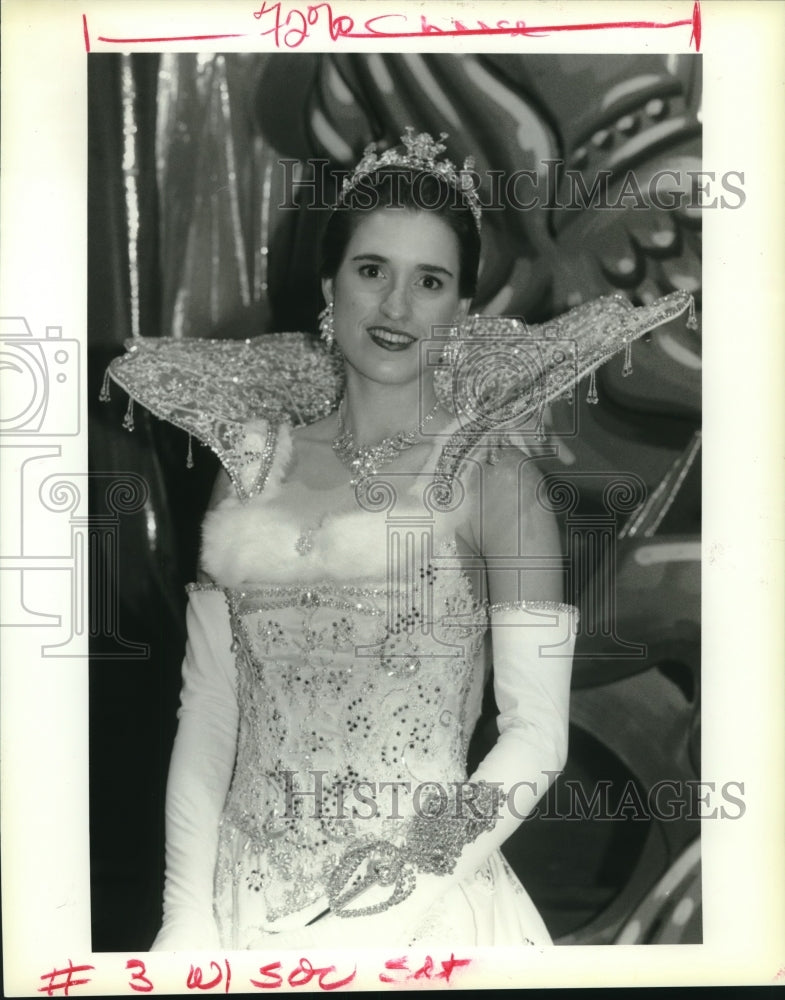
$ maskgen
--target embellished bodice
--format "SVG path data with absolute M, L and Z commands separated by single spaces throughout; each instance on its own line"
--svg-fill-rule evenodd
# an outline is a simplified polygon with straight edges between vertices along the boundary
M 447 785 L 464 779 L 468 743 L 478 718 L 486 671 L 485 640 L 488 608 L 476 601 L 458 557 L 454 517 L 422 502 L 433 481 L 428 475 L 396 493 L 369 495 L 363 509 L 327 515 L 316 528 L 299 525 L 289 512 L 281 482 L 291 436 L 283 429 L 262 490 L 246 502 L 228 500 L 205 519 L 203 563 L 227 594 L 236 656 L 240 719 L 235 770 L 223 817 L 223 878 L 246 868 L 242 890 L 263 894 L 268 922 L 303 909 L 324 896 L 325 882 L 350 844 L 374 838 L 400 844 L 428 781 Z

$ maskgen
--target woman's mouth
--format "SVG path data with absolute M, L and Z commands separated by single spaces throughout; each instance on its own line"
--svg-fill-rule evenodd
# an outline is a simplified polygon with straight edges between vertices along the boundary
M 368 329 L 369 336 L 376 345 L 385 350 L 392 351 L 402 351 L 409 347 L 417 338 L 403 331 L 395 330 L 386 327 L 376 326 Z

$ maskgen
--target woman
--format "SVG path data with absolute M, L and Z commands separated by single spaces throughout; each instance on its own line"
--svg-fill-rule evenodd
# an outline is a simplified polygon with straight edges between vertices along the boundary
M 468 415 L 466 381 L 451 379 L 462 338 L 448 338 L 444 352 L 454 367 L 433 373 L 424 359 L 436 336 L 465 326 L 479 261 L 479 204 L 432 137 L 407 130 L 402 147 L 377 157 L 369 150 L 348 182 L 325 235 L 322 271 L 322 335 L 344 374 L 340 404 L 319 418 L 294 427 L 285 419 L 249 419 L 232 436 L 204 524 L 201 581 L 191 586 L 181 708 L 167 791 L 167 869 L 163 925 L 153 948 L 276 948 L 318 946 L 398 946 L 434 940 L 460 945 L 549 943 L 547 930 L 525 891 L 502 857 L 500 846 L 531 811 L 565 763 L 575 610 L 563 603 L 559 537 L 536 467 L 524 449 L 499 447 L 494 423 Z M 499 740 L 467 780 L 466 754 L 492 662 Z M 687 307 L 682 299 L 648 321 L 647 329 Z M 592 365 L 608 354 L 607 330 L 593 350 Z M 297 381 L 296 353 L 279 362 Z

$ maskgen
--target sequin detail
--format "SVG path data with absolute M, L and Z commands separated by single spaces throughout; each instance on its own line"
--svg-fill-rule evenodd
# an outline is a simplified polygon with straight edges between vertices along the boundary
M 196 592 L 204 590 L 210 591 L 214 591 L 218 590 L 223 592 L 224 588 L 212 582 L 190 582 L 186 584 L 185 589 L 186 593 Z
M 405 855 L 416 818 L 412 792 L 427 783 L 465 783 L 468 745 L 478 718 L 488 669 L 486 636 L 492 609 L 475 599 L 458 557 L 454 521 L 448 513 L 436 513 L 429 544 L 420 549 L 399 590 L 377 576 L 356 585 L 356 561 L 344 567 L 339 579 L 297 580 L 306 562 L 291 556 L 284 562 L 288 572 L 277 582 L 255 582 L 226 587 L 237 672 L 237 694 L 240 713 L 234 773 L 220 823 L 214 903 L 222 941 L 232 947 L 256 928 L 262 934 L 284 921 L 306 921 L 326 904 L 330 883 L 344 859 L 374 843 L 381 856 Z M 255 471 L 259 500 L 237 507 L 261 516 L 278 502 L 278 454 L 287 442 L 264 433 L 271 454 Z M 267 568 L 283 533 L 273 532 L 253 559 L 253 567 Z M 397 890 L 399 899 L 410 884 L 404 872 Z M 265 448 L 261 427 L 254 429 L 260 454 Z M 221 537 L 237 539 L 228 525 Z
M 310 423 L 332 412 L 342 394 L 344 378 L 340 357 L 306 333 L 277 333 L 242 341 L 136 337 L 127 343 L 127 353 L 109 364 L 110 377 L 154 414 L 193 434 L 216 453 L 243 498 L 249 495 L 240 471 L 248 458 L 244 425 L 251 421 Z M 546 323 L 529 327 L 514 318 L 473 316 L 462 330 L 455 363 L 434 368 L 434 388 L 441 405 L 460 417 L 459 426 L 442 450 L 436 472 L 446 506 L 450 501 L 452 482 L 465 458 L 489 432 L 505 438 L 506 428 L 538 415 L 547 403 L 569 391 L 577 382 L 638 337 L 690 309 L 694 319 L 694 302 L 687 292 L 675 292 L 648 305 L 635 308 L 623 295 L 606 296 L 579 306 Z M 491 385 L 487 379 L 477 378 L 473 358 L 489 357 L 489 347 L 493 356 L 507 355 Z M 482 386 L 483 399 L 475 398 L 478 386 Z M 486 398 L 490 386 L 493 398 Z
M 636 308 L 623 294 L 608 295 L 581 305 L 543 324 L 530 326 L 512 317 L 473 317 L 461 331 L 455 363 L 435 370 L 434 383 L 437 395 L 453 412 L 466 414 L 442 450 L 436 469 L 436 480 L 441 484 L 442 504 L 450 505 L 452 484 L 466 456 L 490 435 L 490 443 L 503 444 L 511 440 L 509 428 L 524 428 L 532 421 L 531 435 L 536 438 L 545 406 L 566 393 L 586 375 L 590 375 L 589 400 L 596 401 L 595 369 L 645 333 L 677 317 L 691 307 L 692 296 L 685 292 L 674 292 L 649 305 Z M 496 359 L 492 385 L 477 376 L 489 354 Z M 476 396 L 481 386 L 482 396 Z
M 272 425 L 287 421 L 307 424 L 328 414 L 335 406 L 344 386 L 340 359 L 329 354 L 317 340 L 305 333 L 279 333 L 242 341 L 163 337 L 159 338 L 137 337 L 126 343 L 127 353 L 111 362 L 108 375 L 133 398 L 159 417 L 192 434 L 215 453 L 227 471 L 241 497 L 247 498 L 259 484 L 246 482 L 242 472 L 249 463 L 265 467 L 265 445 L 249 439 L 249 422 L 265 420 Z
M 523 600 L 515 602 L 500 602 L 488 605 L 488 612 L 491 617 L 495 614 L 506 612 L 511 612 L 523 610 L 552 612 L 573 615 L 577 621 L 580 616 L 579 610 L 576 606 L 566 603 L 550 601 L 530 600 Z
M 330 875 L 328 893 L 331 911 L 341 917 L 359 917 L 383 911 L 398 904 L 415 889 L 417 872 L 444 875 L 452 874 L 461 851 L 482 833 L 492 829 L 499 818 L 499 809 L 505 794 L 499 788 L 480 782 L 462 786 L 460 792 L 454 788 L 452 797 L 440 786 L 439 793 L 432 789 L 420 798 L 420 806 L 410 821 L 406 840 L 400 849 L 388 843 L 370 841 L 350 848 Z M 392 887 L 391 893 L 381 900 L 370 904 L 353 906 L 354 902 L 369 889 L 376 887 Z M 463 799 L 467 791 L 472 791 L 470 800 Z
M 253 486 L 250 491 L 250 495 L 257 495 L 263 492 L 268 480 L 276 452 L 279 432 L 278 424 L 268 424 L 265 441 L 259 459 L 259 468 Z
M 269 922 L 296 912 L 325 896 L 328 879 L 350 845 L 373 840 L 403 846 L 412 817 L 411 789 L 423 781 L 464 782 L 467 746 L 479 714 L 485 668 L 482 653 L 486 611 L 474 599 L 467 579 L 462 573 L 423 573 L 433 613 L 391 618 L 389 589 L 324 583 L 317 586 L 277 585 L 227 591 L 236 652 L 240 720 L 235 771 L 221 825 L 216 883 L 216 906 L 231 941 L 231 924 L 247 925 L 249 908 Z M 441 552 L 451 556 L 454 543 L 444 542 Z

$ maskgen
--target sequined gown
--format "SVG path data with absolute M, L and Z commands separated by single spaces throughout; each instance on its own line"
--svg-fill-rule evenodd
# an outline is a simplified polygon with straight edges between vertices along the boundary
M 243 502 L 232 496 L 206 516 L 202 565 L 225 595 L 236 661 L 239 722 L 233 775 L 220 822 L 213 906 L 223 948 L 272 947 L 274 931 L 306 923 L 323 905 L 328 881 L 348 847 L 380 840 L 397 845 L 404 843 L 418 792 L 430 781 L 447 787 L 466 778 L 466 750 L 478 717 L 488 668 L 487 607 L 477 603 L 457 558 L 454 516 L 429 505 L 430 476 L 414 476 L 399 485 L 392 476 L 369 492 L 361 510 L 325 516 L 318 525 L 302 525 L 292 518 L 282 482 L 291 449 L 291 431 L 282 424 L 260 463 L 250 463 L 244 472 L 252 497 Z M 450 887 L 418 928 L 401 928 L 401 944 L 437 938 L 464 945 L 549 943 L 548 931 L 521 885 L 497 849 L 470 880 Z M 361 921 L 346 920 L 353 942 Z
M 167 870 L 163 924 L 153 948 L 238 947 L 274 946 L 277 934 L 304 927 L 328 903 L 327 888 L 348 846 L 375 840 L 398 846 L 407 840 L 414 797 L 380 795 L 381 783 L 461 780 L 492 647 L 497 705 L 501 692 L 507 707 L 496 717 L 500 736 L 472 779 L 515 781 L 538 772 L 553 774 L 565 763 L 575 608 L 477 606 L 457 558 L 455 521 L 428 501 L 427 488 L 437 461 L 419 482 L 374 488 L 365 509 L 298 524 L 286 499 L 285 471 L 292 441 L 281 420 L 315 421 L 332 411 L 343 393 L 343 372 L 335 354 L 303 333 L 281 333 L 240 341 L 139 337 L 108 368 L 101 396 L 105 398 L 112 379 L 131 396 L 124 426 L 133 427 L 133 401 L 197 438 L 218 456 L 238 491 L 211 512 L 205 524 L 203 567 L 216 584 L 191 594 L 180 716 L 167 789 Z M 474 317 L 468 342 L 477 359 L 492 356 L 498 345 L 533 362 L 503 366 L 483 386 L 481 432 L 489 414 L 503 426 L 560 396 L 638 337 L 690 309 L 688 328 L 696 327 L 691 295 L 680 291 L 637 309 L 621 296 L 599 298 L 535 328 L 506 317 Z M 458 879 L 447 879 L 421 922 L 401 934 L 400 943 L 436 935 L 470 945 L 549 941 L 543 922 L 498 850 L 515 825 L 499 823 L 480 851 L 462 851 Z M 511 650 L 504 626 L 528 625 L 529 610 L 572 634 L 549 645 L 561 651 L 558 671 L 540 659 L 541 640 L 533 637 L 522 657 L 516 628 Z M 433 388 L 448 413 L 462 385 L 447 366 L 436 366 Z M 472 427 L 439 453 L 452 477 L 476 438 Z

